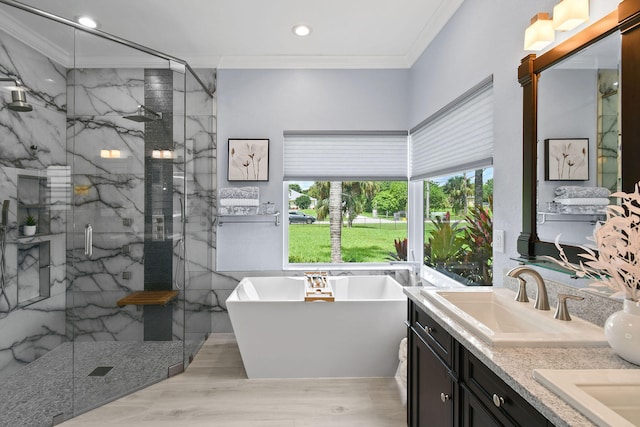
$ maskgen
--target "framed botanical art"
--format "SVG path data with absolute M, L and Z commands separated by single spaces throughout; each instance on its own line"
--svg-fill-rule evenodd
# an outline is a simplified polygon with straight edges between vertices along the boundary
M 228 181 L 269 181 L 269 139 L 228 139 Z
M 545 180 L 550 181 L 584 181 L 589 179 L 589 142 L 588 138 L 576 138 L 572 139 L 545 139 Z

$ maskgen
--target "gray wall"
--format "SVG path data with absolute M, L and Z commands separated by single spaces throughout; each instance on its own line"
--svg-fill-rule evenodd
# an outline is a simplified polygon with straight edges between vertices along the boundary
M 270 138 L 269 183 L 247 183 L 259 186 L 261 202 L 272 201 L 280 211 L 288 208 L 283 198 L 282 173 L 282 136 L 284 130 L 385 130 L 408 129 L 408 70 L 220 70 L 218 74 L 218 188 L 243 185 L 227 181 L 228 138 Z M 283 227 L 261 224 L 226 224 L 217 228 L 217 271 L 264 270 L 283 270 Z

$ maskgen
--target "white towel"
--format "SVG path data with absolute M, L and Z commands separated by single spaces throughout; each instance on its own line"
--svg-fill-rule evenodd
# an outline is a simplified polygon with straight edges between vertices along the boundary
M 259 187 L 248 187 L 233 187 L 221 188 L 220 193 L 220 199 L 259 199 Z
M 406 361 L 407 359 L 407 339 L 406 337 L 401 340 L 399 348 L 398 356 L 400 361 Z
M 606 206 L 610 204 L 610 200 L 607 198 L 555 198 L 554 201 L 563 205 L 580 206 Z
M 221 206 L 259 206 L 259 200 L 257 199 L 231 199 L 225 198 L 227 199 L 220 199 L 219 204 Z
M 555 189 L 555 195 L 559 198 L 596 198 L 607 197 L 610 195 L 610 191 L 606 188 L 602 187 L 593 187 L 571 186 L 560 186 Z

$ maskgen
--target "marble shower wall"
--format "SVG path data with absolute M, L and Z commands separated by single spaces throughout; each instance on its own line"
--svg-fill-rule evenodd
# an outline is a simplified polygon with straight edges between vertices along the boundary
M 67 257 L 69 284 L 67 296 L 68 312 L 68 337 L 77 341 L 106 340 L 142 340 L 143 332 L 142 311 L 137 311 L 135 306 L 118 307 L 116 302 L 127 294 L 144 289 L 144 178 L 144 124 L 124 119 L 123 115 L 132 114 L 139 104 L 144 104 L 144 69 L 114 69 L 102 68 L 98 69 L 72 69 L 67 73 L 69 108 L 70 113 L 67 124 L 68 161 L 73 167 L 73 190 L 74 220 L 67 233 L 68 249 Z M 93 227 L 93 255 L 90 259 L 84 255 L 84 228 L 88 223 Z M 119 152 L 119 157 L 104 155 L 106 151 L 113 153 Z
M 66 205 L 62 204 L 53 209 L 43 208 L 25 195 L 24 184 L 21 184 L 22 204 L 18 207 L 18 179 L 42 183 L 42 195 L 45 200 L 50 198 L 51 178 L 56 166 L 65 165 L 66 128 L 66 91 L 65 68 L 6 33 L 0 31 L 0 78 L 19 78 L 28 89 L 27 100 L 33 107 L 32 112 L 13 112 L 6 107 L 11 93 L 2 89 L 0 94 L 0 201 L 10 200 L 9 225 L 6 240 L 6 263 L 4 291 L 0 289 L 0 379 L 7 376 L 61 344 L 65 338 L 65 214 Z M 43 294 L 49 297 L 39 297 L 38 268 L 39 246 L 49 245 L 49 283 L 44 282 Z M 34 237 L 22 237 L 22 222 L 27 212 L 41 219 L 39 234 Z M 9 307 L 1 293 L 6 292 L 9 301 Z M 11 86 L 11 83 L 2 82 L 0 87 Z

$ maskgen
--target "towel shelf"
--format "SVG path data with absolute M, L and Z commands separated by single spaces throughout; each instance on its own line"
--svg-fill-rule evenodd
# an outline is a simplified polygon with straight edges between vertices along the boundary
M 280 212 L 277 212 L 273 214 L 238 215 L 216 215 L 218 221 L 218 225 L 221 226 L 225 223 L 274 223 L 275 227 L 280 225 Z
M 141 291 L 135 292 L 117 301 L 117 306 L 122 307 L 128 305 L 160 305 L 164 306 L 176 298 L 180 292 L 176 290 L 162 290 L 160 291 Z

